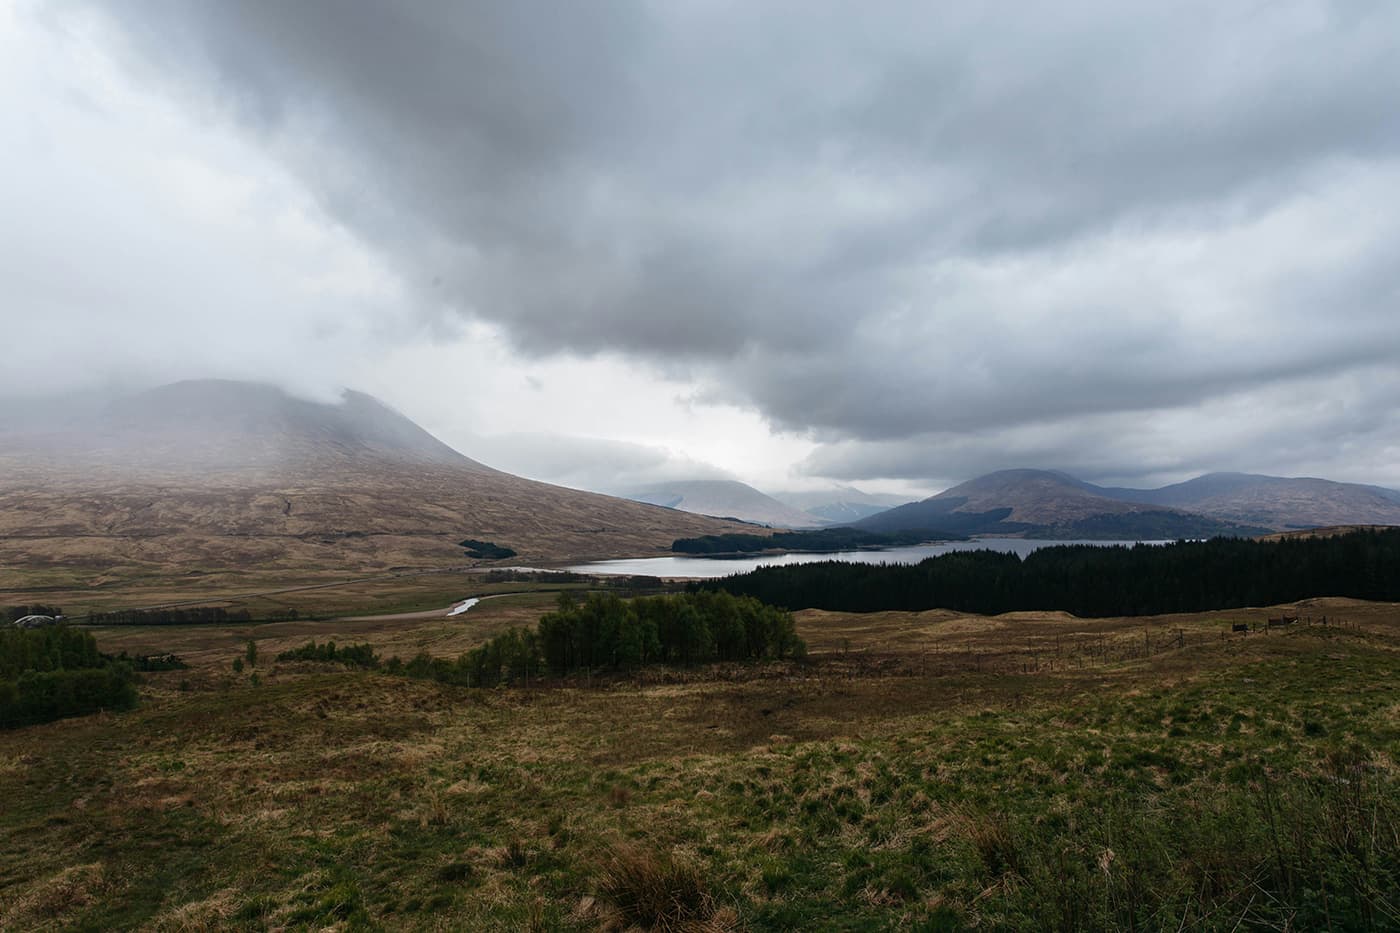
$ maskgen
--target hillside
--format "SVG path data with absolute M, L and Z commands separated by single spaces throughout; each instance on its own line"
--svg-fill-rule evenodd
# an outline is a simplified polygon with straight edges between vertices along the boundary
M 807 528 L 825 524 L 821 519 L 791 507 L 744 483 L 726 480 L 696 480 L 654 484 L 629 491 L 626 498 L 696 514 L 728 518 L 776 527 Z
M 348 393 L 335 405 L 297 399 L 272 387 L 232 382 L 184 382 L 113 401 L 97 416 L 87 415 L 0 436 L 0 593 L 93 593 L 135 585 L 159 587 L 169 595 L 315 578 L 318 574 L 374 573 L 402 567 L 441 567 L 468 564 L 456 542 L 470 538 L 512 547 L 525 562 L 664 553 L 676 537 L 740 530 L 740 525 L 523 479 L 478 464 L 437 440 L 406 417 L 364 394 Z
M 1128 501 L 1105 495 L 1098 488 L 1057 472 L 1021 469 L 995 472 L 969 481 L 930 498 L 900 506 L 854 523 L 854 527 L 886 533 L 903 529 L 926 529 L 954 534 L 1017 534 L 1033 537 L 1079 539 L 1157 539 L 1207 537 L 1222 534 L 1254 534 L 1259 529 L 1154 504 Z
M 1378 487 L 1313 478 L 1290 478 L 1244 473 L 1211 473 L 1185 482 L 1151 490 L 1113 488 L 1100 490 L 1105 494 L 1118 499 L 1150 503 L 1198 512 L 1226 521 L 1262 526 L 1275 530 L 1344 525 L 1400 525 L 1400 493 Z

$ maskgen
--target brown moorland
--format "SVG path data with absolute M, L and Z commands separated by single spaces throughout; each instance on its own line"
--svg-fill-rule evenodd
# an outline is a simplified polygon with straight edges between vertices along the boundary
M 806 663 L 711 667 L 478 690 L 274 657 L 310 639 L 372 643 L 380 652 L 452 654 L 545 611 L 549 593 L 486 601 L 455 619 L 377 619 L 235 627 L 97 629 L 102 648 L 136 653 L 176 649 L 193 667 L 147 676 L 140 709 L 0 733 L 0 835 L 0 927 L 33 929 L 83 928 L 876 929 L 1326 928 L 1395 929 L 1400 817 L 1400 606 L 1331 598 L 1269 608 L 1148 618 L 1082 620 L 1054 612 L 986 617 L 950 612 L 851 614 L 801 612 L 796 619 L 812 651 Z M 259 663 L 237 675 L 230 667 L 253 637 Z M 1301 622 L 1270 632 L 1266 619 L 1287 615 Z

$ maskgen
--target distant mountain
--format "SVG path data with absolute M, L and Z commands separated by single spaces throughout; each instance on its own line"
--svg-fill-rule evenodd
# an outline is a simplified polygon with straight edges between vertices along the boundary
M 172 592 L 244 579 L 305 581 L 323 574 L 372 573 L 399 567 L 444 567 L 469 563 L 458 541 L 473 539 L 514 549 L 523 560 L 550 560 L 666 553 L 675 538 L 745 530 L 745 526 L 519 478 L 478 463 L 439 441 L 405 416 L 365 394 L 348 392 L 335 404 L 303 400 L 266 385 L 212 380 L 180 383 L 113 400 L 102 409 L 41 423 L 11 419 L 0 440 L 0 591 L 23 591 L 27 579 L 48 589 L 112 587 L 134 578 L 158 581 Z
M 774 493 L 774 497 L 783 503 L 805 512 L 820 521 L 841 524 L 857 521 L 909 501 L 908 497 L 886 494 L 870 494 L 850 486 L 839 486 L 828 490 Z
M 1058 472 L 1020 469 L 996 472 L 971 480 L 928 499 L 900 506 L 854 523 L 854 527 L 887 533 L 904 529 L 925 529 L 963 535 L 1019 534 L 1033 537 L 1075 539 L 1164 539 L 1206 537 L 1225 534 L 1256 534 L 1265 529 L 1217 519 L 1153 503 L 1125 501 L 1105 494 L 1096 487 Z
M 740 520 L 774 527 L 793 528 L 812 528 L 827 522 L 783 503 L 744 483 L 728 480 L 694 480 L 653 484 L 626 492 L 627 498 L 692 513 Z
M 1262 526 L 1278 530 L 1340 525 L 1400 525 L 1400 492 L 1379 487 L 1337 482 L 1316 478 L 1290 478 L 1244 473 L 1211 473 L 1185 482 L 1150 490 L 1111 488 L 1100 490 L 1106 495 L 1125 501 L 1144 502 L 1190 510 L 1226 521 Z

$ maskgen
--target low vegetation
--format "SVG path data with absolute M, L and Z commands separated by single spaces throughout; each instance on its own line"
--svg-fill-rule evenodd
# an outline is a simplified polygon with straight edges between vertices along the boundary
M 816 608 L 844 611 L 922 610 L 938 607 L 988 614 L 1030 610 L 1061 610 L 1085 617 L 1161 614 L 1277 604 L 1320 595 L 1400 601 L 1400 528 L 1363 531 L 1337 537 L 1264 541 L 1229 538 L 1161 545 L 1113 546 L 1068 545 L 1039 549 L 1024 557 L 992 551 L 961 551 L 931 557 L 916 565 L 874 565 L 832 561 L 806 564 L 762 567 L 750 573 L 691 585 L 696 591 L 719 589 L 795 609 Z
M 983 618 L 948 612 L 796 615 L 796 631 L 812 649 L 806 660 L 655 668 L 655 677 L 541 680 L 491 691 L 336 664 L 259 661 L 259 679 L 228 671 L 231 652 L 243 657 L 243 635 L 209 627 L 149 630 L 147 644 L 175 636 L 208 641 L 191 670 L 146 674 L 140 709 L 0 733 L 0 929 L 520 929 L 803 930 L 1400 929 L 1400 728 L 1394 686 L 1400 654 L 1400 606 L 1325 599 L 1311 604 L 1150 619 L 1083 620 L 1052 613 Z M 519 618 L 492 599 L 449 625 L 499 633 L 493 613 Z M 412 642 L 411 622 L 368 633 L 370 655 Z M 1334 624 L 1263 629 L 1269 616 L 1330 615 Z M 258 631 L 262 658 L 298 649 L 291 632 L 275 637 Z M 1139 655 L 1093 648 L 1143 642 L 1147 631 L 1157 647 Z M 134 647 L 138 633 L 125 626 L 97 633 Z M 1033 652 L 1059 656 L 1060 664 L 1024 664 Z M 996 652 L 1022 652 L 1023 660 L 985 663 Z M 341 656 L 319 640 L 308 654 Z M 1260 624 L 1259 632 L 1233 633 L 1236 622 Z

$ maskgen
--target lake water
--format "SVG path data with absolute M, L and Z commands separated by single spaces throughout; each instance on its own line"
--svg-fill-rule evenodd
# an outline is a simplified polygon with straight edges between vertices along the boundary
M 1136 543 L 1161 544 L 1166 542 L 1036 540 L 1015 538 L 983 538 L 977 540 L 871 550 L 842 551 L 825 553 L 796 553 L 728 558 L 685 556 L 612 560 L 575 565 L 566 569 L 578 573 L 612 575 L 646 575 L 663 577 L 712 578 L 748 572 L 762 566 L 798 564 L 833 560 L 873 564 L 915 564 L 927 558 L 955 551 L 990 550 L 1014 553 L 1024 556 L 1040 548 L 1062 545 L 1130 546 Z

